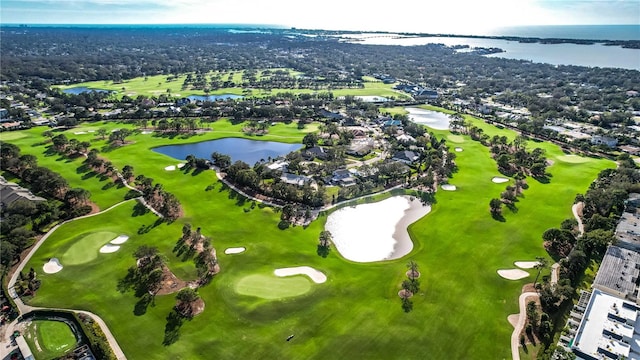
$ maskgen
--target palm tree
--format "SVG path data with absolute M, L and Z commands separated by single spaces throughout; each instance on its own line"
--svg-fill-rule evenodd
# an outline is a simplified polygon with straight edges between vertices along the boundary
M 538 270 L 533 286 L 535 287 L 540 274 L 542 270 L 547 268 L 548 266 L 548 262 L 546 258 L 542 257 L 536 257 L 537 262 L 535 266 L 534 264 L 534 268 Z

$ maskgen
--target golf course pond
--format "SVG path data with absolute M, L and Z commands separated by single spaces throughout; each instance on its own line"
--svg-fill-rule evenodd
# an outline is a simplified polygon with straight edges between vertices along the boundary
M 404 109 L 408 112 L 408 116 L 410 120 L 418 124 L 424 125 L 430 128 L 437 130 L 448 130 L 450 120 L 449 116 L 441 112 L 412 107 L 408 107 Z
M 276 158 L 300 149 L 303 145 L 268 141 L 259 141 L 240 138 L 225 138 L 220 139 L 195 143 L 187 144 L 165 146 L 154 148 L 153 151 L 170 156 L 179 160 L 183 160 L 189 155 L 193 155 L 198 158 L 210 159 L 213 152 L 218 152 L 230 156 L 232 161 L 242 161 L 250 165 L 252 165 L 261 160 L 266 160 L 269 158 Z
M 209 101 L 213 102 L 214 101 L 221 100 L 236 99 L 244 97 L 240 95 L 230 94 L 220 94 L 218 95 L 193 95 L 187 96 L 188 99 L 196 101 Z
M 408 196 L 395 196 L 375 203 L 363 204 L 340 209 L 330 214 L 324 228 L 331 233 L 333 242 L 339 253 L 347 259 L 356 262 L 371 262 L 398 259 L 410 253 L 414 247 L 407 229 L 409 225 L 418 220 L 430 212 L 432 207 L 423 205 L 419 199 L 413 199 Z
M 96 92 L 100 92 L 105 93 L 112 92 L 109 90 L 101 89 L 97 89 L 85 87 L 72 87 L 74 88 L 70 88 L 62 90 L 63 93 L 77 95 L 83 93 Z

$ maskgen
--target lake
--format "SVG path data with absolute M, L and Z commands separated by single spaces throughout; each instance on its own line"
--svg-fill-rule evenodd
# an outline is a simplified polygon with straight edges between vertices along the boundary
M 244 97 L 240 95 L 230 94 L 220 94 L 218 95 L 192 95 L 187 97 L 188 99 L 198 101 L 211 101 L 211 102 L 219 100 L 236 99 Z
M 424 125 L 430 128 L 437 130 L 449 130 L 450 117 L 448 115 L 441 112 L 434 111 L 411 107 L 404 108 L 408 113 L 409 120 L 418 124 Z
M 546 63 L 554 65 L 573 65 L 593 67 L 599 67 L 620 68 L 636 70 L 640 70 L 640 49 L 626 49 L 619 46 L 605 46 L 599 43 L 591 45 L 523 43 L 516 41 L 483 38 L 449 37 L 428 36 L 422 37 L 403 37 L 396 34 L 375 34 L 361 33 L 363 34 L 341 35 L 345 39 L 356 39 L 355 43 L 373 45 L 392 45 L 411 46 L 431 44 L 443 44 L 447 46 L 467 45 L 471 47 L 500 48 L 506 52 L 487 55 L 485 56 L 524 60 L 540 63 Z
M 398 259 L 410 253 L 413 248 L 413 244 L 407 230 L 408 226 L 423 217 L 430 212 L 431 206 L 423 206 L 419 199 L 412 199 L 407 196 L 395 196 L 379 202 L 359 205 L 340 209 L 330 214 L 325 225 L 325 230 L 331 232 L 334 244 L 339 253 L 347 259 L 356 262 L 372 262 L 386 260 Z
M 85 87 L 73 87 L 75 88 L 70 88 L 62 90 L 63 93 L 77 95 L 83 93 L 94 92 L 105 93 L 112 92 L 109 90 L 101 89 L 97 89 Z
M 222 138 L 224 139 L 213 140 L 195 143 L 164 146 L 154 148 L 153 151 L 164 154 L 179 160 L 184 160 L 189 155 L 193 155 L 199 158 L 210 159 L 213 152 L 217 152 L 231 156 L 232 162 L 238 161 L 242 161 L 250 165 L 253 165 L 262 159 L 267 160 L 269 157 L 274 158 L 285 155 L 293 151 L 299 150 L 303 146 L 300 144 L 292 144 L 268 141 L 259 141 L 240 138 Z

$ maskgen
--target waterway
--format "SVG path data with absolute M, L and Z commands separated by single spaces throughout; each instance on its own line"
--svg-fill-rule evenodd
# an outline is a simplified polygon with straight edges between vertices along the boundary
M 179 160 L 183 160 L 189 155 L 193 155 L 199 158 L 210 159 L 213 152 L 217 152 L 231 156 L 232 162 L 239 161 L 252 165 L 261 160 L 265 160 L 285 155 L 293 151 L 299 150 L 302 146 L 301 144 L 293 144 L 269 141 L 259 141 L 240 138 L 225 138 L 223 139 L 213 140 L 195 143 L 165 146 L 154 148 L 153 151 L 167 155 Z
M 412 199 L 407 196 L 395 196 L 375 203 L 363 204 L 340 209 L 330 214 L 324 228 L 332 234 L 333 243 L 340 254 L 347 259 L 356 262 L 373 262 L 385 260 L 399 259 L 411 252 L 413 245 L 407 229 L 409 225 L 418 220 L 430 212 L 431 207 L 423 205 L 419 199 Z
M 626 49 L 619 46 L 606 46 L 599 43 L 591 45 L 582 45 L 565 43 L 559 44 L 521 43 L 517 41 L 512 41 L 497 39 L 461 37 L 440 37 L 436 36 L 414 37 L 403 37 L 396 34 L 375 34 L 363 33 L 361 34 L 345 35 L 341 37 L 355 39 L 356 43 L 372 45 L 389 45 L 416 46 L 430 44 L 443 44 L 447 46 L 467 45 L 471 47 L 499 48 L 505 51 L 501 53 L 491 54 L 485 56 L 524 60 L 539 63 L 546 63 L 554 65 L 573 65 L 594 67 L 621 68 L 625 69 L 640 70 L 640 49 Z

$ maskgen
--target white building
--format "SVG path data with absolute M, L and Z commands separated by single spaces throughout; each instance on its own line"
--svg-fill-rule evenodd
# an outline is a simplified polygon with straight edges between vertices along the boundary
M 602 291 L 595 289 L 592 294 L 570 349 L 576 354 L 577 359 L 590 360 L 613 359 L 640 359 L 640 334 L 636 331 L 640 331 L 640 322 L 638 318 L 639 307 L 635 304 L 602 292 Z

